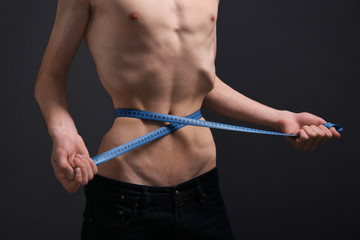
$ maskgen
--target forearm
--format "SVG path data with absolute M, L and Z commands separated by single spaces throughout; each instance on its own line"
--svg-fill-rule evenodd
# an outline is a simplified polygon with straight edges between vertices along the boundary
M 215 85 L 213 90 L 207 94 L 205 98 L 202 106 L 218 113 L 226 116 L 231 118 L 256 124 L 267 126 L 277 129 L 279 129 L 281 124 L 282 118 L 284 112 L 264 105 L 251 99 L 236 91 L 224 83 L 218 78 L 216 77 Z
M 59 0 L 58 3 L 57 15 L 47 48 L 45 52 L 35 87 L 35 98 L 39 105 L 48 128 L 49 133 L 52 138 L 59 134 L 78 134 L 73 120 L 70 114 L 65 88 L 66 76 L 72 61 L 81 42 L 90 16 L 90 6 L 88 0 L 67 1 L 69 0 Z
M 63 134 L 77 134 L 77 131 L 69 110 L 69 107 L 66 95 L 65 85 L 64 81 L 60 81 L 55 77 L 48 74 L 42 74 L 40 73 L 37 80 L 34 91 L 35 98 L 40 108 L 47 126 L 49 134 L 53 140 L 57 136 Z

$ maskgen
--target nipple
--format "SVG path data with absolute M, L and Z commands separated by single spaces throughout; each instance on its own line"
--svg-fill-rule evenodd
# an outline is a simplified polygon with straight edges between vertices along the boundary
M 130 20 L 132 21 L 136 21 L 139 17 L 139 13 L 135 11 L 131 11 L 133 12 L 130 12 L 129 17 Z
M 210 20 L 213 22 L 215 22 L 216 19 L 215 14 L 211 13 L 210 16 Z

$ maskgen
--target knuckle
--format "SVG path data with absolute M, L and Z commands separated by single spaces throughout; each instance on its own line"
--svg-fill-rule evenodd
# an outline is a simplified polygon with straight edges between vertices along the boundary
M 313 128 L 309 128 L 309 131 L 307 133 L 311 139 L 312 138 L 313 138 L 317 136 L 317 134 L 315 130 Z
M 306 131 L 308 131 L 310 128 L 310 126 L 306 125 L 302 128 Z
M 53 155 L 60 156 L 66 156 L 67 154 L 65 150 L 61 148 L 55 148 L 53 153 L 55 154 Z
M 58 166 L 59 170 L 65 172 L 69 172 L 69 170 L 66 164 L 62 163 L 59 163 Z
M 77 160 L 79 161 L 75 161 L 74 164 L 79 167 L 82 168 L 86 167 L 85 166 L 85 163 L 79 159 Z

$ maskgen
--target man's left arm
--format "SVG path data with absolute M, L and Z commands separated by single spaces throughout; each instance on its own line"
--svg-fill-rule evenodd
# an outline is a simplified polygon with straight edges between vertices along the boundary
M 298 134 L 301 136 L 295 139 L 287 136 L 287 140 L 292 144 L 295 149 L 314 149 L 331 138 L 340 138 L 340 134 L 333 128 L 329 129 L 323 125 L 326 121 L 319 117 L 309 113 L 295 113 L 284 110 L 278 110 L 267 106 L 253 100 L 236 91 L 216 77 L 214 89 L 207 94 L 203 102 L 203 107 L 207 108 L 218 113 L 231 118 L 256 124 L 270 127 L 285 133 Z

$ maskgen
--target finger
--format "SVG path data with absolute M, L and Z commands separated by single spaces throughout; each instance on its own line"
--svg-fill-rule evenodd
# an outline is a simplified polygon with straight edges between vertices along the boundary
M 332 137 L 339 139 L 341 136 L 341 134 L 334 128 L 336 127 L 332 127 L 329 129 L 333 135 Z
M 93 160 L 89 157 L 90 166 L 91 166 L 94 176 L 95 175 L 98 173 L 98 169 L 97 166 Z
M 77 187 L 81 186 L 83 179 L 83 177 L 81 169 L 78 167 L 77 166 L 74 170 L 75 174 L 74 173 L 74 178 L 72 186 L 74 188 L 79 188 Z
M 325 126 L 323 125 L 319 125 L 321 126 L 317 126 L 325 133 L 327 139 L 328 138 L 329 139 L 330 138 L 334 135 L 333 134 L 330 129 L 329 129 Z
M 79 168 L 74 168 L 73 171 L 73 179 L 68 183 L 62 183 L 64 187 L 66 190 L 67 191 L 72 194 L 76 192 L 77 190 L 81 185 L 82 177 L 81 172 Z
M 92 173 L 93 176 L 92 177 L 90 180 L 93 179 L 94 175 L 98 174 L 97 173 L 97 167 L 93 160 L 89 157 L 87 157 L 88 163 L 90 167 L 90 169 Z
M 311 149 L 314 139 L 314 138 L 316 135 L 316 134 L 313 129 L 309 126 L 304 126 L 303 129 L 308 137 L 306 138 L 308 139 L 303 139 L 304 143 L 303 144 L 303 148 L 304 150 L 308 150 Z
M 72 181 L 75 181 L 77 175 L 76 172 L 76 168 L 74 168 L 73 171 L 73 176 Z
M 93 170 L 90 163 L 89 158 L 90 157 L 85 157 L 84 159 L 84 163 L 86 164 L 88 175 L 88 182 L 93 179 L 94 175 Z
M 71 181 L 73 176 L 73 169 L 70 164 L 69 164 L 67 160 L 67 156 L 65 156 L 61 155 L 57 157 L 59 158 L 54 160 L 54 164 L 55 164 L 57 169 L 59 170 L 60 174 L 62 174 L 67 180 Z
M 86 185 L 88 181 L 88 170 L 85 162 L 83 161 L 82 160 L 79 156 L 76 156 L 74 159 L 74 164 L 79 168 L 81 172 L 82 178 L 81 184 L 84 185 Z
M 299 138 L 297 138 L 294 144 L 294 148 L 300 150 L 305 148 L 306 141 L 310 138 L 309 137 L 304 129 L 301 129 L 299 133 Z
M 321 144 L 325 143 L 327 141 L 331 138 L 332 138 L 333 134 L 326 126 L 322 125 L 320 125 L 319 128 L 324 132 L 325 136 L 324 136 Z
M 88 160 L 91 160 L 90 157 L 89 157 L 85 155 L 81 155 L 80 158 L 81 160 L 84 164 L 87 171 L 87 175 L 88 177 L 87 181 L 89 181 L 93 179 L 94 175 L 93 170 L 91 166 L 91 162 Z
M 310 125 L 312 126 L 305 126 L 304 129 L 309 137 L 309 138 L 305 144 L 305 148 L 308 150 L 312 150 L 316 148 L 316 145 L 318 140 L 318 136 L 316 130 L 314 130 L 314 125 Z
M 310 125 L 311 129 L 315 132 L 316 135 L 313 136 L 313 141 L 311 141 L 311 145 L 310 148 L 314 150 L 315 149 L 319 146 L 324 142 L 327 140 L 326 135 L 320 128 L 314 125 Z

